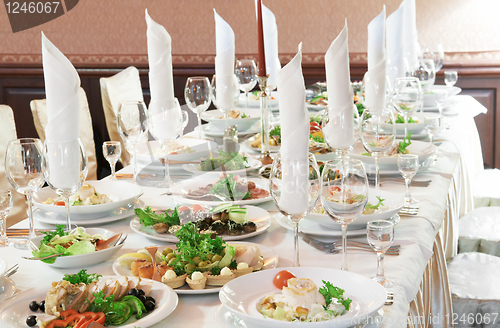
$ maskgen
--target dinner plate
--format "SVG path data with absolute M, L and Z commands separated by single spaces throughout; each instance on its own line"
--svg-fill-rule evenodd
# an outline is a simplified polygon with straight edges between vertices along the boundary
M 246 154 L 242 154 L 242 156 L 246 156 L 247 160 L 248 168 L 246 168 L 235 170 L 225 170 L 226 173 L 237 174 L 243 174 L 246 172 L 258 169 L 263 165 L 260 161 L 253 158 L 245 155 Z M 200 168 L 200 164 L 196 164 L 193 163 L 189 164 L 184 164 L 183 169 L 189 172 L 197 174 L 201 174 L 214 173 L 218 175 L 222 172 L 221 168 L 220 167 L 214 170 L 210 171 L 202 171 Z
M 248 107 L 259 108 L 260 108 L 260 97 L 254 95 L 250 92 L 248 95 Z M 279 105 L 278 96 L 278 92 L 274 91 L 275 92 L 271 92 L 271 96 L 268 99 L 268 106 L 271 107 L 276 107 Z M 237 105 L 242 108 L 246 108 L 246 100 L 245 93 L 241 93 L 239 97 Z
M 184 138 L 174 140 L 171 145 L 175 143 L 175 145 L 185 147 L 184 149 L 176 151 L 178 154 L 169 154 L 168 159 L 176 161 L 190 161 L 197 160 L 202 157 L 208 157 L 211 151 L 217 149 L 217 145 L 215 142 L 202 139 L 184 137 Z M 165 153 L 161 145 L 158 141 L 150 141 L 147 143 L 142 143 L 137 146 L 137 159 L 138 163 L 144 164 L 149 166 L 153 165 L 155 166 L 164 167 L 164 164 L 160 161 L 160 157 L 164 157 Z
M 245 206 L 247 209 L 248 220 L 252 221 L 256 224 L 257 228 L 256 232 L 241 234 L 243 235 L 220 235 L 224 240 L 229 241 L 240 240 L 255 236 L 261 234 L 269 228 L 271 224 L 271 219 L 269 213 L 265 210 L 258 207 L 247 205 L 249 206 Z M 140 223 L 140 218 L 134 218 L 130 223 L 130 227 L 136 232 L 143 235 L 148 238 L 156 240 L 171 242 L 177 242 L 178 238 L 174 235 L 168 234 L 160 234 L 155 232 L 152 226 L 146 227 Z
M 242 118 L 228 118 L 227 122 L 227 126 L 236 125 L 238 133 L 249 130 L 251 128 L 260 120 L 261 113 L 260 108 L 234 108 L 235 111 L 239 111 L 242 115 L 244 114 L 248 117 Z M 208 122 L 215 128 L 221 131 L 225 131 L 226 121 L 224 115 L 221 111 L 217 110 L 210 110 L 200 114 L 201 119 Z
M 0 259 L 0 277 L 4 276 L 5 273 L 7 269 L 7 265 L 6 261 L 1 258 Z
M 150 292 L 150 296 L 154 297 L 156 301 L 156 307 L 154 311 L 146 315 L 140 319 L 136 319 L 134 314 L 126 323 L 119 326 L 121 328 L 147 327 L 159 322 L 169 316 L 175 309 L 178 303 L 178 295 L 169 287 L 159 282 L 154 281 Z M 2 328 L 26 328 L 26 318 L 30 315 L 37 314 L 30 310 L 28 306 L 31 301 L 44 299 L 51 286 L 49 285 L 42 287 L 37 287 L 25 294 L 25 296 L 14 301 L 0 314 L 0 322 L 2 322 Z M 105 279 L 116 278 L 116 276 L 104 276 L 99 279 Z
M 268 271 L 268 270 L 276 268 L 278 263 L 278 255 L 269 247 L 258 244 L 251 243 L 245 242 L 239 242 L 235 243 L 229 243 L 232 245 L 257 245 L 259 248 L 264 261 L 263 271 Z M 183 286 L 174 290 L 178 294 L 196 295 L 205 294 L 218 293 L 221 289 L 221 287 L 211 286 L 206 286 L 206 288 L 202 290 L 193 290 L 186 284 Z M 131 275 L 131 270 L 120 265 L 116 259 L 113 264 L 113 273 L 120 275 Z M 174 246 L 170 245 L 164 247 L 170 247 L 175 249 L 175 244 Z M 130 250 L 130 252 L 135 252 L 135 250 Z M 248 275 L 256 274 L 254 273 L 249 274 Z
M 139 197 L 142 195 L 141 187 L 135 184 L 121 181 L 101 180 L 93 180 L 91 181 L 85 181 L 85 183 L 92 185 L 98 193 L 107 195 L 113 202 L 110 203 L 94 205 L 70 206 L 71 218 L 79 218 L 92 216 L 94 218 L 107 216 L 111 212 L 132 203 Z M 49 198 L 57 199 L 59 197 L 54 190 L 49 187 L 44 187 L 33 196 L 33 202 L 35 206 L 47 212 L 51 212 L 59 214 L 66 215 L 66 211 L 65 206 L 58 206 L 51 204 L 43 204 Z
M 103 262 L 113 256 L 116 252 L 122 248 L 123 244 L 122 245 L 110 247 L 103 250 L 85 254 L 62 256 L 57 257 L 54 263 L 46 265 L 58 268 L 84 268 Z M 117 234 L 115 232 L 100 228 L 89 228 L 85 230 L 89 235 L 101 234 L 109 238 Z M 41 240 L 46 236 L 42 235 L 30 240 L 28 244 L 31 251 L 37 250 L 40 245 Z
M 224 203 L 231 203 L 234 205 L 246 205 L 259 204 L 273 199 L 270 194 L 267 197 L 263 198 L 243 200 L 231 201 L 207 201 L 197 200 L 185 198 L 183 196 L 177 195 L 172 196 L 173 200 L 177 203 L 186 204 L 195 204 L 215 206 Z M 176 185 L 173 189 L 173 193 L 180 194 L 185 194 L 191 190 L 206 186 L 213 183 L 217 182 L 217 179 L 193 179 L 187 180 Z M 256 183 L 256 187 L 264 190 L 269 191 L 269 181 L 265 179 L 244 179 Z
M 255 148 L 251 146 L 251 143 L 257 138 L 254 136 L 244 141 L 244 145 L 250 150 L 256 153 L 261 153 L 261 148 Z M 280 147 L 278 146 L 269 145 L 269 150 L 271 153 L 275 153 L 279 151 Z
M 136 200 L 135 202 L 130 203 L 123 207 L 116 209 L 105 216 L 101 217 L 93 218 L 95 217 L 90 215 L 87 217 L 75 217 L 71 216 L 71 223 L 78 225 L 97 225 L 120 220 L 130 217 L 134 215 L 134 209 L 139 207 L 143 207 L 144 203 L 140 200 Z M 42 223 L 55 225 L 58 224 L 66 224 L 66 216 L 52 212 L 47 212 L 39 208 L 35 208 L 33 212 L 33 218 L 38 221 Z
M 328 268 L 292 267 L 290 268 L 282 268 L 258 272 L 251 275 L 244 275 L 233 280 L 224 285 L 219 294 L 219 298 L 226 309 L 239 318 L 250 324 L 262 327 L 294 327 L 298 325 L 312 327 L 349 327 L 362 322 L 375 313 L 386 303 L 386 290 L 378 283 L 371 279 L 356 273 Z M 345 314 L 327 321 L 317 322 L 288 322 L 265 318 L 256 308 L 257 304 L 266 296 L 272 293 L 280 293 L 279 289 L 274 286 L 273 279 L 280 270 L 287 270 L 300 278 L 307 278 L 313 281 L 318 288 L 324 285 L 322 281 L 327 281 L 345 290 L 344 297 L 352 300 L 349 311 Z
M 449 96 L 453 96 L 458 94 L 463 90 L 460 88 L 455 86 L 451 87 L 449 87 L 445 85 L 433 85 L 424 92 L 423 99 L 423 104 L 424 108 L 427 107 L 431 107 L 436 106 L 436 102 L 434 94 L 435 94 L 435 91 L 447 91 L 448 95 Z
M 208 136 L 215 137 L 223 137 L 224 135 L 224 129 L 219 129 L 210 123 L 202 125 L 203 133 Z M 257 124 L 250 128 L 245 131 L 238 131 L 238 135 L 241 136 L 258 133 L 260 130 L 260 126 Z M 196 131 L 198 128 L 197 126 Z
M 4 277 L 0 277 L 0 302 L 1 302 L 12 296 L 15 293 L 16 289 L 16 285 L 10 278 L 3 276 Z

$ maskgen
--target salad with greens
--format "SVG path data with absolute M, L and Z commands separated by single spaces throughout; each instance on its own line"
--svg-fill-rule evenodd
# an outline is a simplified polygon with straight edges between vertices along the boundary
M 242 155 L 235 151 L 228 153 L 221 150 L 219 152 L 219 156 L 215 158 L 209 158 L 202 161 L 199 167 L 201 171 L 211 171 L 223 168 L 228 171 L 232 171 L 236 170 L 245 169 L 249 167 L 248 162 L 248 158 Z

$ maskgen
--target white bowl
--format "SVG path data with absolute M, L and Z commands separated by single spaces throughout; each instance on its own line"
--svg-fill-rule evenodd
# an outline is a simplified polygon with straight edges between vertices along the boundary
M 417 134 L 425 128 L 424 121 L 424 115 L 421 113 L 415 113 L 410 116 L 418 123 L 409 123 L 408 126 L 408 132 L 413 134 Z M 396 131 L 398 135 L 404 135 L 405 125 L 404 123 L 396 123 L 395 128 L 396 126 Z
M 189 147 L 184 150 L 176 154 L 170 154 L 168 157 L 169 160 L 180 161 L 189 161 L 198 160 L 202 157 L 208 157 L 211 150 L 216 150 L 218 145 L 214 142 L 200 139 L 190 138 L 183 138 L 174 140 L 177 144 Z M 138 162 L 147 164 L 151 163 L 163 167 L 164 165 L 159 159 L 164 156 L 164 151 L 161 150 L 161 144 L 157 141 L 149 141 L 151 142 L 139 144 L 137 147 L 137 158 Z
M 115 254 L 115 253 L 122 248 L 123 244 L 118 246 L 114 246 L 106 249 L 85 254 L 57 257 L 54 263 L 49 265 L 59 268 L 85 268 L 105 261 Z M 101 234 L 109 238 L 117 234 L 116 233 L 106 229 L 98 228 L 89 228 L 85 231 L 91 235 Z M 37 250 L 40 245 L 40 243 L 44 236 L 39 236 L 30 240 L 29 245 L 31 251 Z
M 219 294 L 220 302 L 233 314 L 244 321 L 259 327 L 285 328 L 290 327 L 350 327 L 361 322 L 381 308 L 386 300 L 386 291 L 380 284 L 364 276 L 351 272 L 325 268 L 293 267 L 295 268 L 282 268 L 258 272 L 242 276 L 232 280 L 223 286 Z M 319 287 L 323 286 L 322 280 L 328 281 L 345 290 L 344 296 L 352 300 L 350 310 L 345 314 L 329 321 L 317 322 L 287 322 L 264 318 L 262 314 L 258 312 L 256 305 L 268 294 L 281 292 L 273 285 L 273 279 L 280 270 L 287 270 L 291 272 L 297 277 L 311 279 Z
M 423 100 L 423 107 L 433 107 L 437 106 L 435 98 L 435 91 L 446 91 L 448 92 L 448 96 L 451 96 L 459 94 L 462 90 L 461 88 L 455 86 L 451 87 L 449 87 L 445 85 L 435 85 L 428 88 L 428 89 L 424 91 Z
M 234 108 L 242 113 L 250 117 L 242 118 L 238 118 L 234 119 L 230 118 L 228 120 L 228 125 L 236 125 L 239 132 L 240 131 L 245 131 L 249 129 L 256 124 L 256 123 L 260 118 L 260 109 L 250 108 Z M 211 123 L 214 127 L 224 132 L 226 123 L 224 118 L 224 114 L 218 110 L 212 110 L 204 112 L 200 115 L 203 120 Z
M 125 206 L 136 201 L 136 199 L 142 195 L 142 190 L 140 186 L 130 183 L 121 181 L 99 180 L 93 180 L 91 181 L 85 181 L 85 183 L 92 185 L 98 193 L 107 195 L 113 202 L 104 204 L 92 205 L 70 206 L 70 214 L 75 217 L 90 216 L 94 218 L 102 217 L 114 210 Z M 59 195 L 49 187 L 43 188 L 34 195 L 33 200 L 35 206 L 47 212 L 51 212 L 66 215 L 66 211 L 65 206 L 57 206 L 53 204 L 43 204 L 49 198 L 57 199 Z

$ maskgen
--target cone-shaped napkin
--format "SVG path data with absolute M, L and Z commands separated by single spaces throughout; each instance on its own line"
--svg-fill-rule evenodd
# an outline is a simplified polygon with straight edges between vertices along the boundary
M 171 45 L 171 38 L 164 27 L 153 20 L 149 15 L 147 9 L 146 9 L 145 13 L 147 25 L 147 42 L 148 50 L 149 72 L 149 80 L 150 84 L 151 100 L 168 104 L 171 104 L 170 108 L 174 107 L 174 92 L 172 66 Z
M 396 78 L 402 77 L 406 76 L 405 68 L 404 49 L 403 30 L 404 8 L 400 7 L 387 18 L 386 24 L 386 45 L 387 49 L 386 66 L 386 74 L 391 87 L 393 87 Z
M 266 69 L 269 76 L 267 83 L 268 83 L 268 86 L 277 87 L 277 75 L 281 68 L 281 64 L 279 59 L 278 44 L 278 31 L 275 16 L 272 11 L 262 4 L 262 14 L 264 37 L 264 45 L 266 64 Z M 257 0 L 255 2 L 257 7 Z
M 416 25 L 416 9 L 415 0 L 405 0 L 401 3 L 400 8 L 403 8 L 403 16 L 404 16 L 402 28 L 404 47 L 405 57 L 407 64 L 411 68 L 417 63 L 419 54 L 419 50 L 418 37 Z
M 224 90 L 224 92 L 217 92 L 216 106 L 220 109 L 228 110 L 232 108 L 234 104 L 234 95 L 236 91 L 234 87 L 235 53 L 235 37 L 232 28 L 217 13 L 214 8 L 216 28 L 216 55 L 215 62 L 216 86 L 218 90 Z
M 323 127 L 323 134 L 329 145 L 334 148 L 341 149 L 347 149 L 355 143 L 354 131 L 353 102 L 353 97 L 350 79 L 347 20 L 344 28 L 333 42 L 325 55 L 325 61 L 327 88 L 329 99 L 328 107 L 329 123 Z
M 385 51 L 385 25 L 386 17 L 385 4 L 382 13 L 370 22 L 368 26 L 368 71 L 365 75 L 365 107 L 370 108 L 385 108 L 386 74 Z
M 292 214 L 306 213 L 308 206 L 308 196 L 306 186 L 308 186 L 308 170 L 305 169 L 296 171 L 292 169 L 289 161 L 293 160 L 297 161 L 301 164 L 300 168 L 305 168 L 308 162 L 309 143 L 309 118 L 307 110 L 305 106 L 305 86 L 301 67 L 302 55 L 301 51 L 302 43 L 299 46 L 297 55 L 285 66 L 281 70 L 278 74 L 278 81 L 281 123 L 281 153 L 283 173 L 282 178 L 282 184 L 285 186 L 282 191 L 278 206 L 287 213 Z

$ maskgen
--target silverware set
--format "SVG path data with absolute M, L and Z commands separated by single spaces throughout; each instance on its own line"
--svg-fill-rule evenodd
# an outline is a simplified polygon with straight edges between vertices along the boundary
M 18 271 L 19 267 L 18 263 L 17 265 L 16 263 L 15 265 L 8 269 L 5 273 L 5 277 L 9 277 L 16 273 Z
M 381 184 L 388 183 L 399 183 L 404 184 L 405 182 L 403 178 L 401 177 L 383 177 L 379 180 Z M 428 187 L 431 182 L 431 180 L 411 180 L 411 185 L 415 187 Z M 368 182 L 369 180 L 370 185 L 375 185 L 375 177 L 368 177 Z
M 400 210 L 399 214 L 408 215 L 417 215 L 419 210 L 419 206 L 417 205 L 406 205 Z
M 8 237 L 14 237 L 12 238 L 19 237 L 26 237 L 24 236 L 28 235 L 29 231 L 28 229 L 23 229 L 9 228 L 5 230 Z M 35 233 L 38 235 L 45 231 L 49 231 L 51 230 L 37 229 L 36 228 Z
M 387 295 L 385 305 L 393 305 L 394 301 L 394 293 L 392 292 L 387 292 Z

